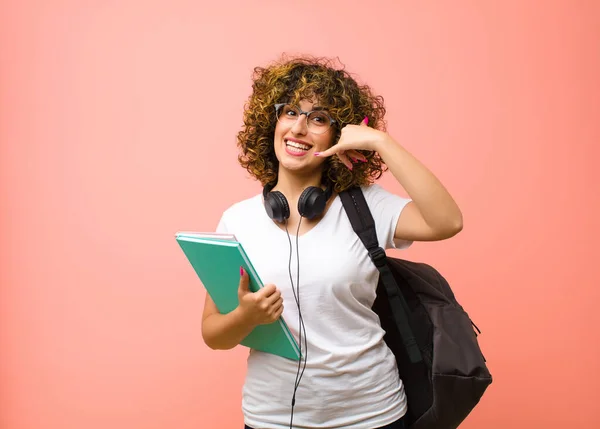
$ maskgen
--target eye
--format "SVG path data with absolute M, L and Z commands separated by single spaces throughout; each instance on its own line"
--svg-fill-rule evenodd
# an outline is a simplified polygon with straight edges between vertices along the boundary
M 283 109 L 283 111 L 284 115 L 293 117 L 298 115 L 298 111 L 292 106 L 286 105 Z
M 329 119 L 325 114 L 316 112 L 318 113 L 312 113 L 310 117 L 310 121 L 317 125 L 325 125 L 329 123 Z

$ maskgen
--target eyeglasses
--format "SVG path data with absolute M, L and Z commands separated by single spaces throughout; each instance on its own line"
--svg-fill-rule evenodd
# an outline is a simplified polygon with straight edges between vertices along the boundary
M 294 105 L 285 103 L 275 104 L 276 116 L 278 121 L 286 125 L 293 126 L 298 120 L 301 115 L 306 115 L 307 127 L 313 134 L 324 134 L 336 121 L 329 116 L 324 110 L 314 110 L 306 112 Z

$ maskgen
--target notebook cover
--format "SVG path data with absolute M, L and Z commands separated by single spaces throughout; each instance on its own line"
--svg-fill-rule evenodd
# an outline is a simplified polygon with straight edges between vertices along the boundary
M 199 237 L 189 234 L 176 234 L 176 239 L 205 288 L 222 314 L 231 313 L 238 305 L 238 291 L 240 278 L 239 267 L 243 267 L 249 274 L 249 290 L 255 292 L 264 286 L 246 254 L 241 243 L 236 241 L 216 238 Z M 270 324 L 257 326 L 251 333 L 239 343 L 244 346 L 299 361 L 300 355 L 298 345 L 282 317 L 275 322 Z

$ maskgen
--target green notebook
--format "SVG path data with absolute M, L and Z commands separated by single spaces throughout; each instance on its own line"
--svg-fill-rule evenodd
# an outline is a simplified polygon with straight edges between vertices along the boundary
M 238 306 L 239 268 L 243 267 L 249 274 L 249 290 L 255 292 L 264 286 L 240 243 L 232 235 L 208 233 L 177 232 L 176 239 L 200 280 L 222 314 L 230 313 Z M 300 352 L 297 344 L 285 322 L 281 316 L 275 323 L 257 326 L 240 344 L 247 347 L 291 359 L 300 360 Z

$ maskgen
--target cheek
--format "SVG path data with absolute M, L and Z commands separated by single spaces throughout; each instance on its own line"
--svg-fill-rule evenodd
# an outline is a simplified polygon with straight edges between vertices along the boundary
M 275 146 L 275 150 L 277 151 L 279 145 L 276 143 L 281 142 L 281 141 L 285 132 L 285 131 L 282 127 L 278 126 L 279 124 L 275 127 L 273 141 L 274 139 L 273 143 Z
M 321 147 L 328 148 L 332 146 L 333 142 L 334 142 L 335 134 L 327 134 L 329 135 L 319 136 L 319 138 L 318 145 Z
M 280 138 L 288 131 L 285 126 L 281 125 L 281 123 L 280 122 L 276 122 L 274 134 L 275 138 Z

